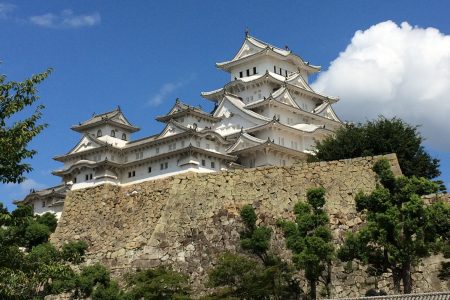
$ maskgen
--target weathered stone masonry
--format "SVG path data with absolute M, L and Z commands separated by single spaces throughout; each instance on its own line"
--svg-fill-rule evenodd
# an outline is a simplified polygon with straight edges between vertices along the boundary
M 105 185 L 69 192 L 65 202 L 65 208 L 56 232 L 51 237 L 52 242 L 59 245 L 65 241 L 81 239 L 89 243 L 88 263 L 100 262 L 110 267 L 114 274 L 118 275 L 137 268 L 153 267 L 162 264 L 171 264 L 176 269 L 190 274 L 194 286 L 200 291 L 204 289 L 207 273 L 219 253 L 226 250 L 239 251 L 239 232 L 241 225 L 238 209 L 248 202 L 255 207 L 261 222 L 274 228 L 273 248 L 288 260 L 290 253 L 285 247 L 281 232 L 274 225 L 279 218 L 291 218 L 294 204 L 305 197 L 307 189 L 321 185 L 328 191 L 326 208 L 330 216 L 333 232 L 337 243 L 341 242 L 348 230 L 353 230 L 363 222 L 355 210 L 354 197 L 358 191 L 370 192 L 375 187 L 376 177 L 372 169 L 373 163 L 380 157 L 368 157 L 356 159 L 315 163 L 301 163 L 288 168 L 273 167 L 239 170 L 205 174 L 187 174 L 123 187 Z M 367 276 L 361 266 L 353 265 L 354 271 L 349 274 L 339 262 L 333 269 L 333 297 L 359 296 L 372 286 L 375 279 Z M 440 257 L 433 257 L 426 261 L 423 266 L 418 266 L 414 275 L 415 292 L 449 290 L 450 283 L 439 281 L 436 276 Z M 401 174 L 395 155 L 387 155 L 395 174 Z M 387 276 L 379 281 L 379 287 L 390 290 L 392 281 Z

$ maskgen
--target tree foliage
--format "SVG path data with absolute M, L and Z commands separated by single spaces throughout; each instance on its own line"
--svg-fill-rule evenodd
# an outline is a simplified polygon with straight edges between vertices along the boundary
M 372 193 L 368 194 L 358 193 L 355 199 L 357 210 L 366 214 L 368 223 L 355 233 L 349 233 L 345 242 L 338 254 L 340 259 L 346 261 L 356 259 L 370 266 L 369 270 L 375 275 L 391 272 L 396 290 L 400 293 L 400 284 L 403 283 L 403 293 L 410 293 L 412 289 L 411 268 L 423 258 L 431 255 L 433 251 L 442 251 L 448 243 L 450 228 L 450 210 L 448 205 L 441 202 L 426 206 L 420 196 L 436 192 L 438 188 L 437 184 L 424 178 L 400 176 L 396 178 L 390 169 L 389 161 L 381 160 L 374 164 L 374 171 L 378 174 L 380 183 Z
M 45 72 L 34 75 L 22 82 L 8 81 L 5 75 L 0 75 L 0 182 L 7 183 L 20 183 L 25 179 L 24 174 L 30 172 L 32 169 L 28 163 L 24 163 L 23 160 L 31 158 L 36 154 L 35 150 L 27 149 L 28 143 L 45 128 L 46 124 L 37 124 L 42 114 L 43 105 L 38 105 L 30 116 L 26 117 L 22 120 L 15 120 L 17 113 L 25 113 L 22 111 L 28 107 L 32 107 L 39 98 L 37 94 L 37 86 L 49 76 L 51 69 L 49 69 Z
M 334 249 L 331 232 L 329 228 L 329 220 L 327 215 L 323 208 L 325 204 L 325 190 L 322 188 L 315 188 L 307 190 L 307 202 L 298 202 L 293 209 L 296 216 L 295 222 L 284 220 L 278 221 L 283 230 L 286 240 L 287 247 L 293 251 L 293 260 L 295 264 L 299 269 L 304 270 L 309 286 L 309 297 L 316 300 L 317 294 L 317 285 L 320 281 L 325 285 L 327 297 L 330 297 L 331 273 L 331 265 L 334 255 Z
M 189 299 L 189 295 L 190 289 L 188 283 L 188 277 L 185 275 L 171 270 L 166 267 L 158 267 L 158 268 L 139 271 L 133 274 L 128 275 L 126 279 L 128 292 L 128 297 L 131 299 L 166 300 L 173 299 Z
M 209 274 L 210 285 L 214 287 L 223 287 L 214 295 L 213 299 L 218 299 L 234 297 L 241 299 L 300 299 L 303 293 L 299 286 L 299 282 L 294 278 L 293 269 L 288 263 L 284 262 L 270 250 L 270 243 L 272 231 L 269 227 L 256 225 L 257 217 L 254 208 L 250 205 L 246 205 L 241 208 L 240 213 L 245 228 L 240 232 L 241 243 L 241 247 L 252 256 L 248 256 L 229 253 L 226 253 L 219 257 L 216 267 Z
M 378 119 L 361 124 L 348 124 L 337 130 L 334 136 L 330 136 L 316 144 L 316 159 L 325 161 L 367 156 L 382 155 L 396 152 L 403 175 L 410 176 L 424 177 L 430 179 L 434 178 L 440 175 L 439 166 L 439 160 L 431 157 L 424 149 L 421 142 L 425 141 L 418 131 L 418 126 L 412 126 L 397 118 L 387 119 L 383 117 L 379 117 Z

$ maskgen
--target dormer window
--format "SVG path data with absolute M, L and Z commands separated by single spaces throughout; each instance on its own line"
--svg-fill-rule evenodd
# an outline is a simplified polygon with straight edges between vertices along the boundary
M 97 137 L 101 137 L 102 135 L 102 131 L 99 129 L 97 132 Z
M 111 137 L 115 137 L 115 130 L 111 130 Z
M 127 137 L 125 133 L 123 133 L 122 136 L 122 140 L 125 140 L 126 142 L 127 138 Z

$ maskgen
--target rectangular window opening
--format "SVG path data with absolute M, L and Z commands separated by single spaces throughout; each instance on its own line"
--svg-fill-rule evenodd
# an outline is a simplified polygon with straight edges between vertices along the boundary
M 254 74 L 258 73 L 256 71 L 256 67 L 253 67 L 253 74 Z

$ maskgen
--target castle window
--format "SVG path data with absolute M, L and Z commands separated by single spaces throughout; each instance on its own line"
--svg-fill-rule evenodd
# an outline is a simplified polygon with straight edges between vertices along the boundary
M 73 183 L 77 183 L 77 177 L 74 177 L 73 179 Z
M 280 66 L 279 70 L 279 74 L 282 75 L 282 70 Z
M 85 180 L 88 181 L 89 179 L 89 175 L 87 173 L 85 176 Z
M 256 67 L 253 67 L 253 74 L 254 74 L 258 73 L 256 71 Z
M 148 173 L 151 173 L 152 171 L 152 167 L 148 167 Z
M 158 153 L 159 155 L 159 147 L 156 147 L 155 151 L 157 155 Z
M 162 162 L 160 165 L 160 170 L 163 170 L 164 168 L 164 164 Z
M 127 137 L 125 133 L 123 133 L 122 136 L 122 140 L 125 140 L 126 142 L 127 138 Z
M 93 174 L 91 174 L 93 173 L 89 174 L 89 179 L 92 180 L 93 178 Z
M 243 76 L 243 72 L 241 70 L 239 73 L 239 77 L 242 78 Z
M 42 202 L 42 207 L 46 207 L 46 203 L 44 199 Z
M 196 145 L 196 146 L 200 148 L 201 145 L 199 140 L 198 142 L 197 140 Z
M 99 129 L 97 132 L 97 137 L 101 137 L 102 135 L 102 131 Z
M 113 130 L 111 130 L 111 137 L 115 137 L 115 131 Z
M 288 74 L 288 71 L 286 69 L 285 71 L 285 75 L 287 78 Z
M 128 176 L 129 178 L 134 177 L 135 177 L 135 170 L 128 172 Z
M 247 69 L 246 71 L 246 75 L 249 76 L 250 76 L 250 69 Z
M 165 162 L 165 169 L 169 168 L 168 167 L 168 162 Z
M 202 166 L 205 166 L 206 164 L 206 162 L 203 158 L 201 162 Z
M 211 161 L 211 168 L 214 169 L 215 167 L 215 162 Z
M 275 65 L 274 68 L 274 73 L 276 73 L 276 69 L 277 70 Z

